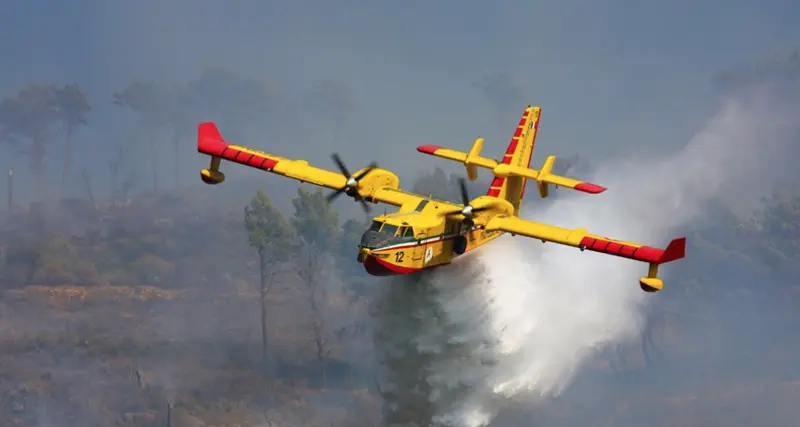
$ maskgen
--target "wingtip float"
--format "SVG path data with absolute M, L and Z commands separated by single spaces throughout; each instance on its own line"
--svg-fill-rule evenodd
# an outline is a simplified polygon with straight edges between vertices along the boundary
M 663 281 L 657 277 L 659 266 L 685 257 L 686 238 L 673 239 L 665 250 L 590 234 L 582 228 L 568 229 L 522 219 L 519 214 L 528 179 L 536 183 L 540 197 L 547 197 L 551 186 L 566 188 L 590 194 L 605 192 L 606 187 L 551 173 L 557 157 L 549 155 L 539 170 L 530 167 L 541 113 L 541 107 L 527 106 L 519 122 L 506 151 L 500 161 L 480 155 L 485 139 L 477 137 L 468 153 L 436 145 L 419 145 L 418 152 L 463 163 L 469 180 L 477 180 L 479 168 L 489 170 L 495 176 L 486 194 L 471 199 L 467 193 L 465 181 L 461 180 L 461 203 L 442 201 L 400 189 L 397 175 L 372 163 L 367 167 L 351 173 L 337 155 L 332 156 L 341 173 L 309 165 L 307 161 L 289 159 L 252 149 L 227 143 L 214 123 L 206 122 L 198 125 L 198 152 L 210 156 L 210 166 L 201 171 L 201 179 L 208 184 L 219 184 L 226 178 L 220 170 L 221 161 L 226 160 L 334 190 L 328 197 L 329 201 L 341 194 L 346 194 L 369 211 L 369 203 L 383 203 L 398 207 L 396 212 L 375 216 L 369 229 L 364 232 L 358 246 L 357 259 L 369 274 L 379 276 L 408 274 L 448 264 L 458 257 L 505 234 L 518 235 L 600 253 L 621 257 L 649 264 L 648 273 L 639 280 L 641 289 L 647 292 L 663 290 Z

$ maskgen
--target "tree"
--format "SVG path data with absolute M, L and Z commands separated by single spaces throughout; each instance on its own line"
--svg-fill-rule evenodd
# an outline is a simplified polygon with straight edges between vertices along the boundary
M 58 119 L 63 127 L 64 137 L 64 158 L 62 174 L 62 191 L 65 184 L 70 164 L 70 160 L 72 140 L 75 131 L 81 126 L 85 126 L 88 122 L 88 115 L 91 110 L 86 94 L 75 84 L 70 84 L 56 89 L 56 100 Z
M 342 224 L 341 231 L 341 236 L 339 240 L 339 247 L 338 252 L 343 254 L 348 253 L 353 253 L 360 241 L 362 235 L 369 226 L 369 222 L 354 220 L 356 219 L 349 219 Z
M 339 238 L 336 247 L 337 258 L 339 262 L 343 263 L 341 269 L 347 276 L 346 284 L 354 303 L 358 298 L 364 298 L 368 299 L 376 292 L 372 282 L 372 277 L 367 274 L 362 265 L 356 262 L 356 256 L 358 249 L 358 245 L 364 232 L 369 226 L 369 221 L 360 221 L 353 219 L 349 219 L 342 225 Z
M 337 239 L 339 230 L 339 222 L 338 213 L 331 209 L 330 205 L 326 202 L 324 194 L 319 188 L 312 192 L 299 187 L 298 194 L 292 201 L 295 212 L 292 222 L 304 244 L 312 246 L 320 250 L 330 250 Z
M 129 108 L 139 115 L 139 124 L 147 134 L 148 148 L 150 152 L 154 193 L 158 193 L 158 175 L 157 166 L 158 152 L 156 148 L 156 133 L 168 123 L 168 115 L 170 108 L 170 98 L 168 89 L 151 82 L 134 81 L 123 91 L 113 94 L 112 104 Z
M 308 325 L 310 329 L 309 335 L 315 350 L 315 354 L 324 386 L 327 381 L 327 362 L 330 355 L 330 343 L 328 337 L 328 329 L 324 313 L 328 298 L 327 289 L 321 278 L 326 276 L 326 266 L 323 262 L 325 258 L 312 247 L 306 246 L 297 259 L 298 265 L 298 275 L 301 280 L 300 292 L 307 305 L 308 311 Z
M 292 241 L 292 229 L 279 210 L 272 205 L 267 195 L 261 191 L 258 191 L 249 205 L 245 207 L 244 220 L 250 246 L 256 249 L 259 258 L 260 280 L 259 292 L 260 296 L 261 318 L 262 365 L 266 368 L 268 361 L 267 308 L 266 298 L 274 283 L 277 276 L 281 271 L 276 264 L 287 260 Z
M 174 175 L 176 189 L 180 184 L 180 161 L 186 157 L 181 154 L 181 142 L 187 140 L 186 138 L 196 132 L 197 118 L 195 114 L 198 108 L 188 87 L 174 87 L 168 93 L 167 120 L 172 129 L 172 136 L 174 148 Z
M 0 102 L 0 139 L 27 155 L 36 180 L 36 191 L 40 196 L 43 176 L 43 163 L 46 152 L 46 144 L 52 139 L 59 116 L 59 112 L 57 100 L 57 90 L 55 86 L 35 83 L 31 83 L 20 90 L 15 96 L 7 98 Z
M 326 262 L 325 252 L 331 249 L 337 240 L 339 230 L 338 223 L 338 213 L 332 210 L 326 201 L 323 192 L 318 189 L 313 192 L 300 188 L 296 197 L 292 200 L 295 210 L 292 222 L 301 240 L 301 249 L 298 254 L 298 274 L 302 283 L 301 292 L 309 308 L 309 318 L 311 333 L 311 339 L 316 351 L 316 355 L 324 382 L 326 381 L 327 361 L 330 351 L 325 321 L 324 310 L 327 299 L 326 285 L 321 279 L 327 272 L 328 266 Z
M 362 234 L 369 226 L 369 222 L 354 220 L 356 219 L 350 219 L 342 224 L 339 238 L 335 249 L 339 259 L 346 264 L 345 270 L 352 274 L 358 273 L 354 269 L 354 265 L 360 274 L 364 270 L 354 262 Z

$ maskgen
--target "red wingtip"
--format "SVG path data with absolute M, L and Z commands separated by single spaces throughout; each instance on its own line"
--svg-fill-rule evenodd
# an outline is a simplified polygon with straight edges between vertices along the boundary
M 212 122 L 206 122 L 198 124 L 198 152 L 209 155 L 219 157 L 228 145 L 224 140 L 216 125 Z
M 661 264 L 677 260 L 685 257 L 686 243 L 686 237 L 681 237 L 672 240 L 664 250 L 659 259 L 659 264 Z
M 441 146 L 435 145 L 423 145 L 417 147 L 417 151 L 423 153 L 432 155 L 438 150 L 442 148 Z
M 606 191 L 606 188 L 598 185 L 586 182 L 578 184 L 573 188 L 576 190 L 592 194 L 597 194 Z

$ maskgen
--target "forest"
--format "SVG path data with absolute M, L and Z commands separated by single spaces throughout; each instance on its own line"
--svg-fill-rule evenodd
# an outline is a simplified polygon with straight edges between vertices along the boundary
M 204 187 L 181 186 L 179 175 L 199 117 L 227 122 L 226 135 L 240 140 L 248 123 L 268 117 L 270 121 L 286 120 L 268 86 L 216 68 L 179 87 L 137 80 L 107 99 L 91 96 L 77 85 L 30 83 L 0 102 L 0 138 L 5 153 L 23 155 L 32 181 L 23 181 L 12 169 L 7 176 L 7 197 L 0 222 L 0 426 L 365 426 L 423 426 L 430 422 L 431 404 L 418 390 L 398 390 L 388 385 L 380 372 L 393 366 L 379 357 L 399 331 L 388 329 L 380 313 L 409 311 L 419 300 L 386 297 L 408 283 L 368 276 L 356 261 L 356 246 L 368 219 L 347 218 L 325 202 L 325 193 L 308 185 L 275 192 L 271 186 L 242 195 L 233 191 L 222 204 Z M 757 211 L 745 216 L 722 204 L 686 231 L 689 256 L 669 274 L 669 287 L 657 295 L 640 339 L 602 351 L 562 396 L 534 405 L 508 403 L 492 426 L 586 426 L 763 425 L 789 425 L 798 417 L 795 403 L 800 396 L 800 367 L 797 363 L 800 296 L 800 186 L 793 183 L 765 194 Z M 74 172 L 73 160 L 81 154 L 81 129 L 92 125 L 92 113 L 105 108 L 128 109 L 141 133 L 135 137 L 148 156 L 146 178 L 129 164 L 131 155 L 122 148 L 106 161 L 108 171 Z M 457 199 L 457 176 L 437 169 L 416 178 L 410 189 L 442 199 Z M 60 144 L 60 177 L 49 176 L 43 164 Z M 591 163 L 575 155 L 560 165 L 562 171 L 591 170 Z M 69 179 L 79 176 L 85 190 L 79 197 L 68 189 Z M 479 194 L 489 186 L 485 179 L 470 184 L 470 194 Z M 105 193 L 94 188 L 98 180 L 110 189 Z M 334 90 L 322 90 L 330 98 L 338 98 Z

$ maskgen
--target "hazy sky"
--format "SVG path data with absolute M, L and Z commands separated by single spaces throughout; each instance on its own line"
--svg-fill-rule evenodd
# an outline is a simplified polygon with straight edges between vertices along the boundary
M 110 95 L 136 77 L 177 83 L 193 78 L 206 66 L 221 66 L 264 80 L 292 97 L 300 97 L 322 80 L 331 80 L 344 87 L 359 104 L 346 134 L 355 141 L 336 147 L 355 169 L 373 158 L 398 171 L 406 184 L 414 171 L 438 165 L 459 168 L 416 153 L 414 147 L 425 142 L 467 149 L 476 136 L 486 136 L 485 154 L 495 157 L 502 154 L 522 109 L 529 103 L 543 106 L 543 117 L 534 162 L 540 164 L 545 155 L 579 153 L 597 159 L 627 150 L 667 151 L 685 142 L 716 105 L 709 79 L 718 70 L 749 62 L 796 46 L 800 38 L 800 9 L 793 0 L 556 1 L 375 1 L 135 0 L 30 0 L 4 2 L 0 11 L 0 49 L 4 57 L 0 86 L 3 94 L 10 94 L 27 81 L 77 82 L 87 88 L 97 109 L 91 129 L 81 131 L 78 144 L 109 147 L 108 140 L 126 133 L 118 114 L 109 104 Z M 301 140 L 241 142 L 288 156 L 304 156 L 315 163 L 329 166 L 328 154 L 334 149 L 332 139 Z M 193 168 L 185 167 L 186 181 L 197 179 L 194 141 L 186 141 Z M 56 147 L 48 164 L 60 166 Z M 316 136 L 326 132 L 314 123 Z

